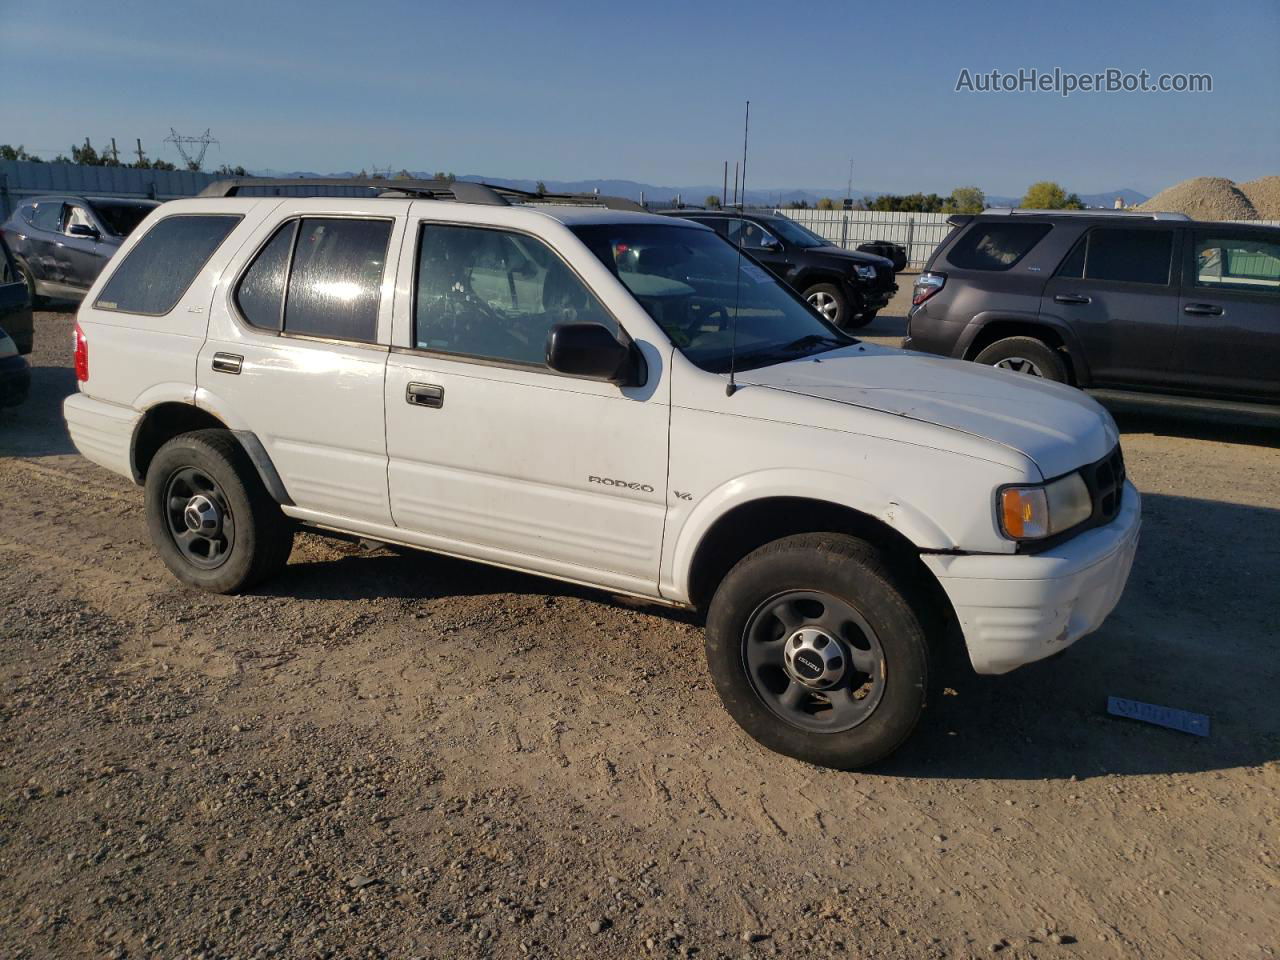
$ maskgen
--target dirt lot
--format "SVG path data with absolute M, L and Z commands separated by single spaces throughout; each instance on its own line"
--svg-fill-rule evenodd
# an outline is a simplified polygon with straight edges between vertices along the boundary
M 1280 432 L 1127 416 L 1121 420 L 1132 475 L 1145 495 L 1144 540 L 1125 600 L 1103 629 L 1062 658 L 995 679 L 958 676 L 908 747 L 874 773 L 844 774 L 811 768 L 759 750 L 728 720 L 704 675 L 697 622 L 609 596 L 428 555 L 372 551 L 302 535 L 285 575 L 249 597 L 193 594 L 168 576 L 148 545 L 138 489 L 75 456 L 61 423 L 59 401 L 71 389 L 69 314 L 39 314 L 34 394 L 27 406 L 0 417 L 0 957 L 34 957 L 925 957 L 1272 957 L 1280 946 L 1280 578 Z M 1211 713 L 1213 735 L 1202 739 L 1106 716 L 1108 693 Z M 901 321 L 884 317 L 868 333 L 889 337 Z

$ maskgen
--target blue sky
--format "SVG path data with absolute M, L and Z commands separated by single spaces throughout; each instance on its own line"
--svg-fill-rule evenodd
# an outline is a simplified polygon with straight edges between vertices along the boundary
M 52 155 L 89 135 L 97 146 L 114 135 L 122 146 L 140 136 L 150 152 L 177 159 L 161 142 L 171 125 L 184 133 L 214 132 L 209 161 L 258 168 L 332 170 L 385 166 L 547 179 L 622 178 L 672 186 L 719 182 L 722 162 L 740 154 L 742 101 L 752 100 L 750 187 L 842 187 L 853 156 L 855 188 L 902 192 L 975 184 L 994 194 L 1020 194 L 1032 180 L 1049 178 L 1083 193 L 1130 187 L 1149 193 L 1196 174 L 1244 180 L 1280 172 L 1280 7 L 1277 0 L 1034 3 L 776 3 L 469 3 L 186 3 L 0 0 L 0 47 L 6 87 L 0 101 L 0 139 Z M 968 94 L 954 92 L 958 73 L 1056 67 L 1082 73 L 1105 69 L 1211 73 L 1215 88 L 1208 94 Z

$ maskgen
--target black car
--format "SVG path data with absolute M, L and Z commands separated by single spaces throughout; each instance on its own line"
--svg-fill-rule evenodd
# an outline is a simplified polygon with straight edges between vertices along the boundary
M 873 254 L 847 250 L 834 244 L 781 215 L 699 209 L 671 211 L 670 215 L 692 219 L 712 228 L 738 246 L 796 290 L 830 322 L 844 329 L 861 327 L 871 322 L 898 289 L 891 260 Z
M 914 287 L 904 347 L 989 364 L 1086 388 L 1275 404 L 1280 401 L 1280 228 L 1236 223 L 1197 222 L 1177 214 L 1001 210 L 952 219 L 953 229 L 931 257 Z
M 29 354 L 33 348 L 34 333 L 31 292 L 21 273 L 2 235 L 0 235 L 0 326 L 15 346 L 17 353 L 21 355 Z
M 33 297 L 81 299 L 102 268 L 134 228 L 159 204 L 151 200 L 72 196 L 44 196 L 21 203 L 0 229 L 32 291 Z

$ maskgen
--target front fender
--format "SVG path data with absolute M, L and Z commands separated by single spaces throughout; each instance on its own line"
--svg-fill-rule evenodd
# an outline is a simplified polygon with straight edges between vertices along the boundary
M 735 508 L 754 501 L 778 497 L 801 498 L 823 501 L 854 510 L 883 522 L 920 549 L 949 550 L 957 547 L 938 524 L 917 508 L 903 502 L 887 490 L 844 474 L 803 469 L 778 468 L 754 472 L 731 479 L 704 496 L 687 516 L 676 535 L 668 572 L 661 587 L 663 595 L 679 602 L 689 602 L 692 567 L 698 546 L 717 520 Z

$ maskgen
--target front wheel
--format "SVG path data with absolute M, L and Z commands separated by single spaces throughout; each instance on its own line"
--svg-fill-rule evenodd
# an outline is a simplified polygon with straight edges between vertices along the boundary
M 824 532 L 786 537 L 753 551 L 730 571 L 713 598 L 707 620 L 706 654 L 712 679 L 727 710 L 749 735 L 773 751 L 822 766 L 845 770 L 868 766 L 891 754 L 914 730 L 924 710 L 930 665 L 926 635 L 917 616 L 872 547 L 852 537 Z
M 270 496 L 248 456 L 229 431 L 212 429 L 183 434 L 165 443 L 151 461 L 145 480 L 145 510 L 149 531 L 159 556 L 180 581 L 213 593 L 239 593 L 284 568 L 292 548 L 293 526 Z
M 807 288 L 803 294 L 806 301 L 831 324 L 842 329 L 849 325 L 851 320 L 850 305 L 846 296 L 838 287 L 832 284 L 820 283 Z

